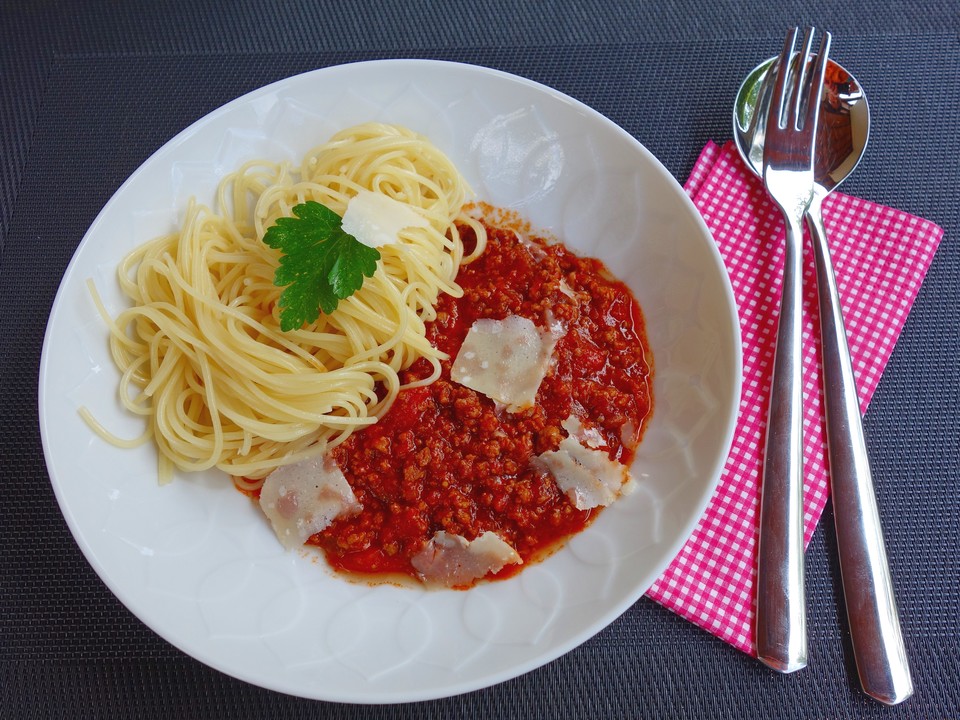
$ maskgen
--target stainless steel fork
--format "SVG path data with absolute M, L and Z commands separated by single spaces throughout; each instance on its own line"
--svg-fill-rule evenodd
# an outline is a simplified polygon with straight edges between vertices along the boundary
M 781 304 L 771 386 L 762 482 L 756 599 L 756 646 L 759 660 L 780 672 L 792 672 L 807 665 L 806 620 L 804 597 L 801 331 L 802 226 L 804 214 L 813 199 L 815 139 L 824 74 L 830 43 L 830 33 L 823 33 L 814 63 L 808 63 L 815 29 L 806 30 L 802 51 L 795 57 L 794 50 L 797 34 L 796 27 L 787 37 L 777 65 L 764 139 L 763 180 L 768 193 L 782 211 L 786 225 L 786 245 Z M 790 73 L 791 62 L 796 62 L 795 72 Z

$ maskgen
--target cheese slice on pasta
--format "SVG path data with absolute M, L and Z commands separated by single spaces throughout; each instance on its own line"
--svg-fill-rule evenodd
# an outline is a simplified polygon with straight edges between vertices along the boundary
M 530 319 L 510 314 L 504 320 L 480 319 L 473 323 L 451 368 L 451 379 L 487 396 L 506 407 L 509 412 L 516 412 L 534 404 L 539 386 L 550 368 L 551 356 L 558 337 L 553 333 L 538 329 Z
M 314 534 L 324 529 L 338 516 L 355 514 L 362 509 L 344 475 L 334 460 L 324 457 L 316 457 L 278 468 L 267 476 L 261 489 L 260 505 L 270 521 L 279 540 L 288 549 L 301 546 Z
M 576 438 L 582 444 L 592 449 L 596 449 L 606 447 L 606 443 L 600 431 L 593 427 L 586 426 L 575 415 L 571 415 L 560 424 L 568 432 L 569 436 Z
M 400 242 L 399 233 L 409 227 L 429 228 L 429 222 L 409 206 L 386 195 L 362 189 L 349 202 L 342 220 L 342 230 L 353 236 L 364 245 L 375 248 Z
M 548 451 L 537 456 L 537 461 L 552 474 L 558 486 L 579 510 L 610 505 L 621 493 L 622 489 L 630 491 L 632 479 L 626 467 L 611 459 L 604 449 L 584 446 L 577 437 L 571 435 L 560 442 L 557 451 Z
M 459 535 L 438 531 L 418 554 L 411 559 L 411 563 L 426 583 L 448 587 L 464 586 L 492 572 L 497 572 L 509 564 L 522 563 L 522 559 L 514 548 L 492 531 L 486 531 L 471 542 Z

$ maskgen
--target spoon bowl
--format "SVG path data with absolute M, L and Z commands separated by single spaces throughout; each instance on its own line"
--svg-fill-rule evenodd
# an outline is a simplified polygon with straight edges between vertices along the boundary
M 855 77 L 835 61 L 828 60 L 821 99 L 820 120 L 816 144 L 815 165 L 815 180 L 822 194 L 834 189 L 850 175 L 863 157 L 869 137 L 870 111 L 866 96 Z M 761 63 L 748 74 L 738 90 L 733 113 L 733 135 L 741 156 L 759 177 L 762 173 L 764 136 L 763 129 L 770 98 L 764 94 L 766 77 L 777 58 L 773 57 Z

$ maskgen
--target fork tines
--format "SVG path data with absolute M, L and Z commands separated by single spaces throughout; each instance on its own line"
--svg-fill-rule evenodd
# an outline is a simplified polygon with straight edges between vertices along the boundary
M 777 62 L 777 74 L 774 88 L 773 97 L 783 99 L 771 117 L 775 117 L 780 128 L 786 128 L 788 122 L 792 122 L 794 130 L 805 130 L 812 133 L 816 126 L 819 110 L 819 102 L 831 39 L 830 32 L 822 32 L 818 49 L 812 67 L 809 62 L 815 28 L 809 26 L 805 32 L 802 51 L 794 60 L 794 48 L 799 28 L 794 28 L 786 37 L 783 50 Z M 796 81 L 784 91 L 792 70 L 796 75 Z M 811 103 L 811 98 L 817 99 Z

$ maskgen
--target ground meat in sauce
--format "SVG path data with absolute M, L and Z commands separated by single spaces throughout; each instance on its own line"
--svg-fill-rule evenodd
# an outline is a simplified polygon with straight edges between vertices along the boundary
M 441 296 L 435 321 L 428 327 L 428 338 L 452 359 L 443 363 L 443 375 L 432 385 L 403 390 L 390 410 L 376 425 L 355 434 L 332 452 L 364 509 L 360 514 L 339 520 L 311 538 L 335 568 L 349 572 L 417 576 L 409 561 L 435 533 L 442 530 L 471 539 L 490 529 L 515 548 L 526 563 L 534 561 L 589 524 L 598 510 L 577 510 L 546 472 L 529 463 L 532 456 L 554 449 L 566 435 L 560 424 L 572 413 L 603 434 L 612 458 L 629 464 L 651 409 L 651 370 L 641 312 L 627 288 L 611 278 L 599 261 L 577 257 L 562 246 L 520 236 L 512 230 L 489 228 L 488 249 L 479 259 L 461 268 L 457 280 L 465 292 L 461 299 Z M 541 327 L 558 320 L 568 328 L 554 351 L 555 364 L 540 386 L 535 407 L 513 414 L 497 409 L 492 400 L 450 380 L 450 365 L 472 323 L 479 318 L 502 319 L 511 313 L 527 317 Z M 405 373 L 408 381 L 430 371 L 423 360 Z M 522 565 L 509 565 L 497 575 L 504 578 L 519 571 Z

